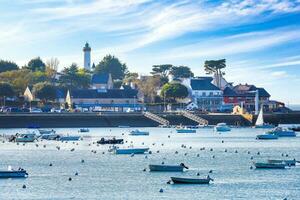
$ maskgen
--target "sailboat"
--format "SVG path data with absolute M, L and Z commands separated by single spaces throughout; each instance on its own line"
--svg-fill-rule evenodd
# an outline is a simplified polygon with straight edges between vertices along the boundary
M 255 128 L 274 128 L 275 126 L 271 124 L 265 123 L 263 117 L 263 107 L 262 105 L 257 119 L 255 124 Z

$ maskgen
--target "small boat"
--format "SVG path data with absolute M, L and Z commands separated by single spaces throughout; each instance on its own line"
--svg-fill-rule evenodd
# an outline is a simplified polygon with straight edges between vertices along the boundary
M 124 125 L 119 125 L 118 128 L 130 128 L 130 126 Z
M 214 128 L 215 131 L 220 132 L 226 132 L 231 130 L 231 128 L 225 123 L 218 123 Z
M 60 135 L 58 134 L 53 133 L 51 134 L 44 134 L 40 136 L 40 139 L 49 140 L 55 140 L 59 139 Z
M 62 141 L 78 141 L 80 138 L 80 136 L 72 136 L 66 135 L 68 136 L 61 136 L 57 139 L 59 140 Z
M 209 184 L 211 180 L 213 181 L 213 179 L 212 179 L 208 176 L 207 178 L 201 178 L 203 179 L 197 178 L 189 178 L 175 177 L 171 177 L 172 182 L 175 184 Z
M 38 129 L 38 130 L 41 135 L 46 134 L 54 134 L 55 132 L 55 130 L 51 129 L 53 130 L 42 129 Z
M 21 142 L 34 142 L 37 138 L 36 134 L 33 132 L 31 133 L 30 131 L 29 133 L 21 134 L 16 134 L 16 135 L 11 137 L 10 141 Z
M 124 140 L 122 139 L 116 139 L 114 136 L 112 139 L 108 139 L 102 138 L 96 142 L 99 144 L 123 144 Z
M 254 163 L 255 167 L 259 169 L 285 169 L 286 165 L 285 163 L 272 163 L 266 162 L 268 163 Z
M 296 127 L 293 127 L 289 129 L 292 130 L 296 132 L 300 132 L 300 126 Z
M 279 163 L 283 163 L 287 165 L 288 166 L 295 166 L 297 161 L 295 160 L 297 159 L 287 160 L 283 160 L 277 159 L 279 160 L 273 159 L 274 160 L 270 159 L 269 158 L 268 163 L 276 163 L 274 164 Z
M 85 132 L 89 132 L 89 129 L 87 128 L 80 128 L 79 131 L 80 132 L 84 133 Z
M 149 135 L 149 132 L 145 131 L 141 131 L 137 129 L 132 131 L 129 133 L 129 135 L 134 136 L 138 136 Z
M 149 167 L 150 171 L 154 171 L 167 172 L 182 172 L 184 168 L 188 169 L 188 167 L 184 165 L 184 163 L 179 164 L 181 165 L 163 165 L 165 164 L 157 165 L 149 165 Z
M 17 170 L 10 169 L 12 168 L 9 165 L 8 170 L 0 170 L 0 178 L 25 178 L 29 175 L 28 174 L 25 169 L 20 168 Z
M 255 124 L 254 128 L 274 128 L 275 126 L 271 124 L 265 123 L 263 117 L 263 107 L 262 105 L 257 119 Z
M 278 136 L 274 134 L 260 134 L 262 135 L 258 135 L 257 134 L 256 139 L 267 140 L 278 139 Z
M 290 130 L 280 127 L 276 127 L 276 128 L 272 130 L 267 132 L 267 133 L 277 135 L 279 137 L 296 137 L 296 133 L 292 130 Z
M 127 148 L 123 148 L 113 147 L 112 150 L 109 151 L 113 151 L 116 154 L 143 154 L 149 150 L 149 148 L 135 148 L 131 147 Z
M 195 129 L 191 129 L 186 127 L 184 128 L 180 128 L 176 129 L 176 132 L 179 133 L 196 133 L 196 130 Z

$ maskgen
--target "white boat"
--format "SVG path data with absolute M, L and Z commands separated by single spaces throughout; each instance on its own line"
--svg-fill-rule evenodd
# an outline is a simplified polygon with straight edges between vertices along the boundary
M 254 127 L 257 128 L 274 128 L 275 126 L 271 124 L 266 123 L 264 122 L 263 113 L 263 107 L 262 105 L 257 119 Z
M 292 130 L 291 130 L 284 128 L 280 127 L 276 127 L 276 128 L 272 130 L 267 132 L 267 133 L 277 135 L 279 137 L 296 137 L 296 133 Z
M 143 154 L 149 150 L 149 148 L 135 148 L 131 147 L 127 148 L 120 148 L 115 146 L 111 149 L 109 150 L 112 151 L 116 154 Z
M 157 165 L 151 165 L 150 163 L 149 167 L 150 171 L 154 171 L 167 172 L 182 172 L 184 168 L 188 169 L 189 168 L 185 166 L 184 163 L 182 163 L 178 165 L 163 165 L 165 164 Z
M 29 132 L 27 133 L 18 135 L 17 133 L 15 137 L 14 135 L 14 141 L 17 142 L 34 142 L 37 138 L 36 134 L 33 132 Z
M 209 184 L 212 179 L 208 176 L 207 178 L 191 178 L 175 177 L 171 177 L 171 181 L 172 180 L 174 184 Z
M 54 134 L 55 132 L 55 130 L 51 129 L 53 130 L 43 129 L 38 129 L 38 130 L 41 135 L 46 134 Z
M 142 136 L 149 135 L 149 132 L 145 131 L 141 131 L 137 129 L 132 131 L 129 133 L 129 135 L 134 136 Z
M 87 128 L 81 128 L 80 127 L 79 132 L 83 132 L 81 133 L 85 132 L 89 132 L 89 129 Z
M 59 140 L 62 141 L 78 141 L 80 138 L 80 136 L 71 136 L 67 135 L 65 136 L 61 136 L 57 139 Z
M 10 165 L 8 168 L 10 169 L 6 170 L 0 170 L 0 178 L 25 178 L 28 176 L 28 172 L 27 174 L 26 170 L 20 168 L 17 170 L 15 170 L 11 169 Z
M 278 139 L 278 136 L 274 134 L 260 134 L 262 135 L 258 135 L 257 134 L 256 139 L 267 140 Z
M 226 132 L 231 130 L 231 128 L 225 123 L 218 123 L 214 128 L 215 131 L 220 132 Z
M 40 136 L 40 139 L 51 140 L 55 140 L 59 139 L 60 135 L 55 133 L 51 133 L 53 134 L 44 134 Z
M 255 167 L 259 169 L 285 169 L 286 165 L 285 163 L 272 163 L 266 162 L 268 163 L 254 163 Z
M 285 160 L 277 159 L 279 160 L 274 159 L 270 159 L 269 158 L 268 163 L 283 163 L 287 165 L 288 166 L 295 166 L 297 161 L 296 160 L 296 159 L 289 160 Z

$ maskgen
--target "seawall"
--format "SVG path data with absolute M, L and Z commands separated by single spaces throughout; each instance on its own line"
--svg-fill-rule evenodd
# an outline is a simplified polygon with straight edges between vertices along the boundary
M 31 125 L 36 125 L 43 128 L 76 127 L 116 127 L 120 126 L 141 127 L 155 127 L 159 125 L 157 122 L 149 119 L 140 113 L 107 113 L 103 114 L 99 113 L 30 113 L 19 113 L 15 114 L 10 113 L 6 114 L 0 114 L 0 128 L 25 128 Z M 221 122 L 224 122 L 230 125 L 249 126 L 254 125 L 239 115 L 221 114 L 209 114 L 207 115 L 203 114 L 199 116 L 209 121 L 209 125 L 214 125 Z M 264 115 L 265 121 L 274 124 L 282 123 L 293 124 L 300 124 L 300 113 L 291 113 L 289 114 L 268 114 Z M 158 115 L 168 120 L 171 125 L 197 125 L 197 123 L 179 114 L 173 113 L 169 113 L 167 114 L 160 114 Z M 254 123 L 257 116 L 254 116 Z

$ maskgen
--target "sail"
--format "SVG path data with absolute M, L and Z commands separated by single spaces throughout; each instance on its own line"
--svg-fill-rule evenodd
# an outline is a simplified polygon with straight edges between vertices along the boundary
M 263 107 L 261 107 L 261 109 L 259 113 L 258 117 L 256 121 L 256 124 L 254 125 L 263 125 L 264 124 L 263 113 Z

